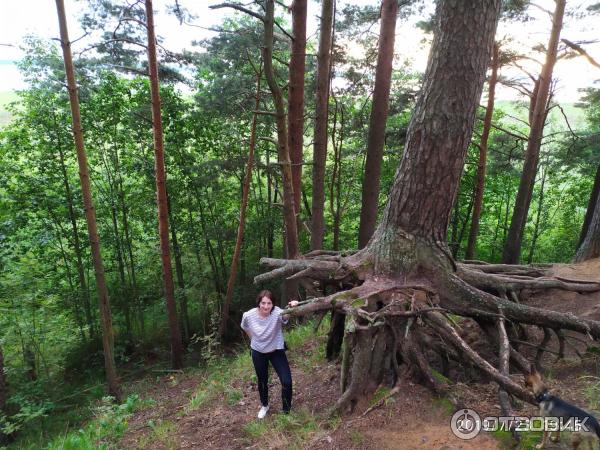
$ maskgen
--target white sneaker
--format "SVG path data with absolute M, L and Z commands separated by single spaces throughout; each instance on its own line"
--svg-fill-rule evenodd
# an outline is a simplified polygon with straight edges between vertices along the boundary
M 269 409 L 269 408 L 268 404 L 267 406 L 262 406 L 259 411 L 257 416 L 259 420 L 260 419 L 264 419 Z

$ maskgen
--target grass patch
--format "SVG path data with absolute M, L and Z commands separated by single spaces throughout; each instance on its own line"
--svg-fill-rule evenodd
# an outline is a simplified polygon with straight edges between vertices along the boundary
M 435 397 L 433 400 L 433 404 L 436 408 L 440 409 L 446 413 L 447 414 L 452 415 L 456 411 L 456 407 L 453 404 L 448 398 L 444 397 Z
M 122 437 L 128 426 L 128 418 L 137 410 L 143 407 L 149 406 L 151 402 L 142 402 L 137 395 L 130 395 L 125 402 L 119 405 L 114 405 L 109 397 L 103 398 L 101 404 L 94 409 L 94 419 L 89 422 L 85 427 L 78 430 L 69 432 L 52 440 L 44 449 L 48 450 L 92 450 L 99 449 L 103 450 L 116 449 L 118 440 Z M 20 448 L 35 449 L 39 449 L 40 447 L 35 445 Z
M 445 376 L 441 373 L 434 369 L 431 369 L 431 373 L 432 375 L 439 383 L 452 385 L 452 380 Z
M 584 393 L 585 398 L 588 405 L 590 409 L 594 410 L 598 410 L 600 407 L 600 378 L 595 376 L 585 376 L 580 378 L 589 380 L 593 381 L 585 388 Z
M 169 420 L 165 420 L 159 419 L 158 421 L 148 420 L 148 426 L 151 430 L 151 433 L 146 434 L 141 437 L 138 443 L 139 448 L 142 449 L 150 447 L 154 443 L 159 442 L 163 444 L 166 449 L 171 450 L 179 448 L 179 443 L 176 436 L 177 427 L 175 423 Z
M 315 334 L 314 330 L 315 322 L 311 321 L 295 328 L 286 333 L 286 342 L 292 351 L 289 357 L 293 358 L 294 362 L 305 372 L 310 373 L 314 371 L 317 366 L 325 360 L 325 351 L 326 341 L 322 338 L 326 335 L 329 328 L 329 318 L 325 317 L 321 323 L 319 328 Z M 310 348 L 303 348 L 309 340 L 314 340 L 317 338 L 315 346 Z M 301 354 L 293 351 L 302 349 Z
M 267 425 L 267 420 L 255 420 L 250 422 L 243 427 L 243 431 L 249 437 L 253 439 L 259 438 L 269 431 Z
M 369 408 L 376 406 L 384 397 L 388 395 L 391 390 L 388 387 L 384 386 L 380 386 L 375 392 L 372 397 L 369 404 Z
M 362 433 L 356 430 L 352 430 L 350 434 L 350 439 L 354 445 L 361 446 L 364 442 L 365 439 Z
M 195 410 L 225 395 L 227 400 L 228 404 L 232 405 L 240 401 L 243 396 L 242 392 L 237 388 L 233 386 L 233 381 L 246 378 L 253 376 L 254 372 L 251 360 L 246 352 L 242 352 L 232 358 L 225 358 L 209 365 L 204 371 L 204 377 L 205 379 L 191 397 L 189 402 L 185 409 L 185 414 Z
M 229 406 L 233 406 L 241 401 L 243 397 L 243 392 L 239 389 L 233 389 L 235 390 L 227 391 L 226 394 L 226 399 Z
M 260 448 L 264 446 L 289 449 L 302 448 L 305 443 L 316 433 L 321 431 L 321 427 L 313 415 L 307 410 L 303 408 L 299 410 L 293 410 L 288 414 L 279 414 L 269 415 L 266 419 L 260 420 L 256 419 L 249 423 L 244 428 L 245 434 Z

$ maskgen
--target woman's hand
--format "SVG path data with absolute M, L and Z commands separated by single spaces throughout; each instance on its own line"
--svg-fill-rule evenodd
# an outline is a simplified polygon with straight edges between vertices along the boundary
M 300 303 L 296 300 L 293 300 L 289 302 L 287 306 L 290 307 L 295 307 Z

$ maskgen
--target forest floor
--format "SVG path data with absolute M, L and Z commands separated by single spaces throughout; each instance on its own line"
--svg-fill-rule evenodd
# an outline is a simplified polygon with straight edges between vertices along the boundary
M 397 394 L 380 402 L 390 389 L 380 387 L 373 396 L 356 405 L 353 412 L 340 418 L 328 418 L 327 411 L 339 395 L 339 362 L 328 362 L 323 357 L 326 338 L 323 330 L 315 334 L 309 323 L 288 333 L 291 349 L 288 353 L 294 382 L 293 412 L 289 415 L 281 414 L 280 386 L 276 376 L 271 376 L 271 410 L 265 420 L 256 420 L 256 414 L 260 405 L 249 354 L 245 352 L 232 359 L 212 364 L 208 369 L 162 375 L 151 380 L 147 378 L 131 385 L 130 390 L 153 400 L 154 406 L 135 412 L 128 422 L 128 429 L 118 446 L 125 449 L 386 449 L 494 449 L 511 447 L 507 435 L 480 434 L 474 440 L 462 441 L 451 433 L 450 418 L 455 411 L 448 400 L 435 397 L 429 390 L 407 378 L 399 380 L 400 388 Z M 589 410 L 600 411 L 600 359 L 596 348 L 588 347 L 588 343 L 571 340 L 564 359 L 557 362 L 555 354 L 549 352 L 543 361 L 546 381 L 552 393 Z M 542 292 L 522 292 L 522 301 L 560 311 L 569 311 L 585 317 L 600 320 L 600 293 L 582 294 L 554 290 Z M 484 415 L 500 415 L 496 385 L 479 380 L 467 371 L 462 382 L 457 383 L 457 392 L 462 403 Z M 581 264 L 555 265 L 554 271 L 556 275 L 571 279 L 600 280 L 600 259 Z M 460 333 L 476 350 L 493 352 L 475 324 L 463 322 Z M 524 434 L 520 448 L 527 449 L 539 441 L 539 433 Z M 536 407 L 521 404 L 516 410 L 518 414 L 526 416 L 537 415 Z M 530 334 L 541 340 L 542 333 L 536 329 L 529 329 Z M 549 349 L 556 352 L 558 346 L 554 337 Z M 567 448 L 563 442 L 548 448 Z M 523 351 L 532 359 L 536 350 Z M 364 414 L 372 405 L 379 405 L 368 413 Z

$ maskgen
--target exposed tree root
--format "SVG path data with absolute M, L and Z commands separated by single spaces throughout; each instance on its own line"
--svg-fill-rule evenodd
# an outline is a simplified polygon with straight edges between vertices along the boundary
M 518 300 L 521 289 L 560 289 L 584 292 L 600 290 L 599 283 L 550 277 L 550 266 L 501 265 L 470 261 L 456 265 L 439 246 L 421 242 L 409 235 L 402 234 L 394 240 L 385 235 L 360 252 L 343 254 L 338 252 L 317 251 L 295 260 L 264 258 L 260 261 L 269 271 L 255 278 L 256 283 L 281 278 L 300 280 L 307 286 L 323 286 L 334 282 L 339 286 L 348 288 L 329 295 L 312 298 L 286 311 L 292 315 L 304 315 L 331 310 L 334 314 L 333 327 L 337 327 L 336 336 L 343 337 L 343 346 L 340 341 L 332 342 L 327 356 L 332 357 L 342 352 L 341 396 L 332 409 L 333 413 L 342 413 L 353 408 L 360 396 L 384 382 L 395 387 L 402 365 L 438 394 L 447 395 L 452 391 L 451 374 L 464 367 L 474 367 L 484 378 L 497 382 L 499 401 L 504 414 L 512 413 L 510 396 L 535 404 L 532 394 L 511 376 L 510 365 L 522 373 L 530 371 L 532 362 L 540 366 L 543 353 L 553 353 L 562 359 L 566 343 L 572 345 L 562 330 L 568 330 L 583 334 L 592 339 L 600 339 L 600 322 L 581 318 L 571 313 L 562 313 L 524 305 Z M 497 359 L 482 356 L 461 337 L 460 331 L 463 318 L 473 318 L 485 332 L 497 349 Z M 525 325 L 535 325 L 545 331 L 541 343 L 531 343 Z M 536 348 L 535 361 L 528 360 L 518 349 L 518 344 Z M 557 336 L 559 352 L 548 349 L 553 333 Z

